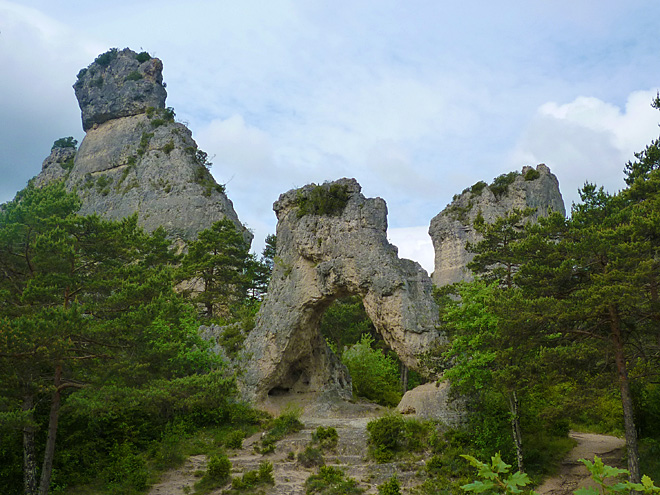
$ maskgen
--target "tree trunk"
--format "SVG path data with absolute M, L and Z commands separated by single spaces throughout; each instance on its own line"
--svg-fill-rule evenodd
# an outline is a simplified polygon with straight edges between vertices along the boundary
M 35 448 L 35 433 L 36 429 L 32 423 L 32 414 L 30 414 L 30 423 L 23 427 L 23 468 L 24 490 L 25 495 L 37 495 L 37 470 Z M 22 407 L 22 411 L 30 411 L 34 406 L 34 397 L 31 393 L 27 393 L 24 397 Z
M 62 365 L 57 365 L 56 368 L 54 381 L 55 391 L 51 402 L 51 406 L 48 429 L 48 435 L 45 450 L 42 470 L 39 488 L 39 495 L 47 495 L 49 490 L 50 483 L 52 472 L 55 447 L 58 425 L 61 396 L 62 374 Z
M 637 433 L 634 422 L 632 397 L 631 395 L 623 344 L 621 329 L 621 322 L 616 308 L 611 304 L 609 308 L 611 329 L 620 388 L 624 419 L 625 437 L 628 454 L 628 469 L 630 473 L 630 481 L 636 483 L 641 483 L 641 478 L 639 459 Z
M 409 370 L 407 366 L 403 363 L 401 363 L 400 366 L 400 380 L 401 390 L 404 395 L 407 392 L 408 388 L 408 378 Z
M 518 470 L 522 473 L 524 473 L 524 462 L 522 448 L 522 436 L 520 426 L 518 400 L 515 390 L 509 394 L 509 403 L 511 418 L 511 422 L 512 434 L 516 451 Z

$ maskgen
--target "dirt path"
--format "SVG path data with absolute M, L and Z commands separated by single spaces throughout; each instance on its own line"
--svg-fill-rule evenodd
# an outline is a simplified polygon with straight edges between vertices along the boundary
M 423 461 L 400 463 L 375 464 L 367 459 L 367 423 L 382 413 L 382 408 L 373 404 L 365 403 L 352 404 L 341 402 L 316 402 L 298 398 L 294 403 L 303 409 L 302 420 L 305 425 L 304 430 L 279 441 L 275 452 L 264 456 L 255 452 L 254 448 L 261 438 L 261 432 L 243 441 L 243 448 L 228 452 L 233 467 L 231 476 L 236 476 L 249 470 L 257 469 L 260 462 L 266 460 L 273 462 L 275 485 L 265 489 L 269 495 L 305 495 L 304 484 L 308 476 L 315 472 L 317 468 L 305 468 L 292 459 L 305 448 L 310 441 L 312 432 L 319 426 L 334 426 L 339 434 L 339 443 L 333 451 L 324 453 L 326 465 L 338 467 L 357 480 L 368 495 L 377 494 L 377 486 L 396 473 L 404 493 L 421 482 L 415 475 L 416 471 L 423 468 Z M 593 459 L 594 455 L 598 455 L 608 464 L 620 467 L 624 441 L 611 436 L 571 432 L 570 436 L 577 441 L 577 445 L 563 462 L 559 474 L 549 479 L 535 491 L 541 495 L 572 495 L 573 490 L 585 485 L 589 480 L 588 472 L 582 463 L 577 460 L 581 458 Z M 204 455 L 190 457 L 182 468 L 166 472 L 158 484 L 151 487 L 148 495 L 181 495 L 192 493 L 194 484 L 206 468 L 207 460 Z M 273 415 L 277 416 L 292 398 L 282 397 L 263 404 Z M 222 490 L 216 490 L 211 495 L 221 494 Z
M 590 485 L 591 481 L 587 468 L 578 460 L 583 459 L 593 460 L 595 454 L 599 456 L 606 464 L 621 467 L 622 450 L 625 445 L 625 440 L 607 435 L 571 432 L 570 436 L 578 442 L 577 446 L 572 450 L 562 463 L 559 474 L 547 480 L 534 491 L 541 495 L 571 495 L 575 489 Z

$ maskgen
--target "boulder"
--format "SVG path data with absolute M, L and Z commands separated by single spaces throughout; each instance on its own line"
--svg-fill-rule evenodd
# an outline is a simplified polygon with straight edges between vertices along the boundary
M 462 399 L 455 399 L 450 396 L 450 386 L 449 382 L 431 382 L 419 386 L 406 392 L 397 407 L 397 411 L 403 414 L 414 414 L 417 418 L 439 420 L 453 428 L 459 427 L 464 424 L 466 412 Z

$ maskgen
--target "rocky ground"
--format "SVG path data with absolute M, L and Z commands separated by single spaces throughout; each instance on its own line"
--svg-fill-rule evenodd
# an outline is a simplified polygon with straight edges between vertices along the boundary
M 570 432 L 570 436 L 577 441 L 577 445 L 563 461 L 559 473 L 555 476 L 546 480 L 536 491 L 540 495 L 568 495 L 578 488 L 594 485 L 585 466 L 578 460 L 583 458 L 593 461 L 594 455 L 598 455 L 605 464 L 622 468 L 622 451 L 625 445 L 625 440 L 613 436 L 587 433 Z
M 264 456 L 255 452 L 254 448 L 261 438 L 261 432 L 244 440 L 242 448 L 229 452 L 233 476 L 258 468 L 259 463 L 265 460 L 272 462 L 275 485 L 267 489 L 268 495 L 305 495 L 304 484 L 308 477 L 316 472 L 318 468 L 305 468 L 293 459 L 296 454 L 303 451 L 310 441 L 312 432 L 319 426 L 336 428 L 340 438 L 337 447 L 323 455 L 326 465 L 341 468 L 349 476 L 355 478 L 368 494 L 378 494 L 377 487 L 396 473 L 405 494 L 410 487 L 422 483 L 416 473 L 424 465 L 424 460 L 379 464 L 367 460 L 367 437 L 366 426 L 369 421 L 383 412 L 383 408 L 370 404 L 325 404 L 321 406 L 311 403 L 301 403 L 304 410 L 301 420 L 306 425 L 303 430 L 278 441 L 275 452 Z M 542 495 L 568 495 L 588 482 L 588 473 L 578 459 L 597 455 L 610 465 L 620 465 L 624 441 L 611 436 L 571 432 L 571 436 L 579 442 L 563 463 L 559 474 L 548 480 L 535 491 Z M 180 495 L 193 492 L 193 486 L 206 466 L 206 456 L 192 456 L 182 467 L 165 474 L 159 483 L 150 488 L 149 495 Z M 273 414 L 277 415 L 285 404 L 282 400 L 271 402 L 265 406 Z M 221 489 L 212 493 L 218 495 L 222 493 Z

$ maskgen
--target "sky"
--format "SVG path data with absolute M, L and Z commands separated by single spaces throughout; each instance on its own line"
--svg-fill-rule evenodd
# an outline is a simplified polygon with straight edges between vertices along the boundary
M 348 177 L 357 178 L 367 197 L 382 197 L 388 203 L 389 238 L 402 256 L 418 261 L 431 273 L 434 253 L 427 232 L 430 221 L 465 187 L 529 165 L 546 163 L 558 178 L 566 207 L 579 200 L 578 189 L 588 180 L 614 193 L 623 187 L 623 165 L 659 134 L 660 113 L 649 106 L 660 87 L 660 39 L 657 26 L 660 4 L 657 0 L 533 0 L 529 1 L 359 0 L 212 0 L 94 0 L 0 0 L 0 203 L 8 201 L 38 172 L 55 139 L 67 136 L 83 139 L 79 108 L 72 87 L 78 71 L 111 47 L 145 50 L 163 61 L 168 105 L 175 109 L 178 120 L 188 125 L 199 146 L 212 157 L 212 173 L 225 187 L 242 222 L 254 231 L 253 251 L 261 252 L 266 235 L 275 232 L 276 219 L 271 206 L 281 193 L 296 187 Z

